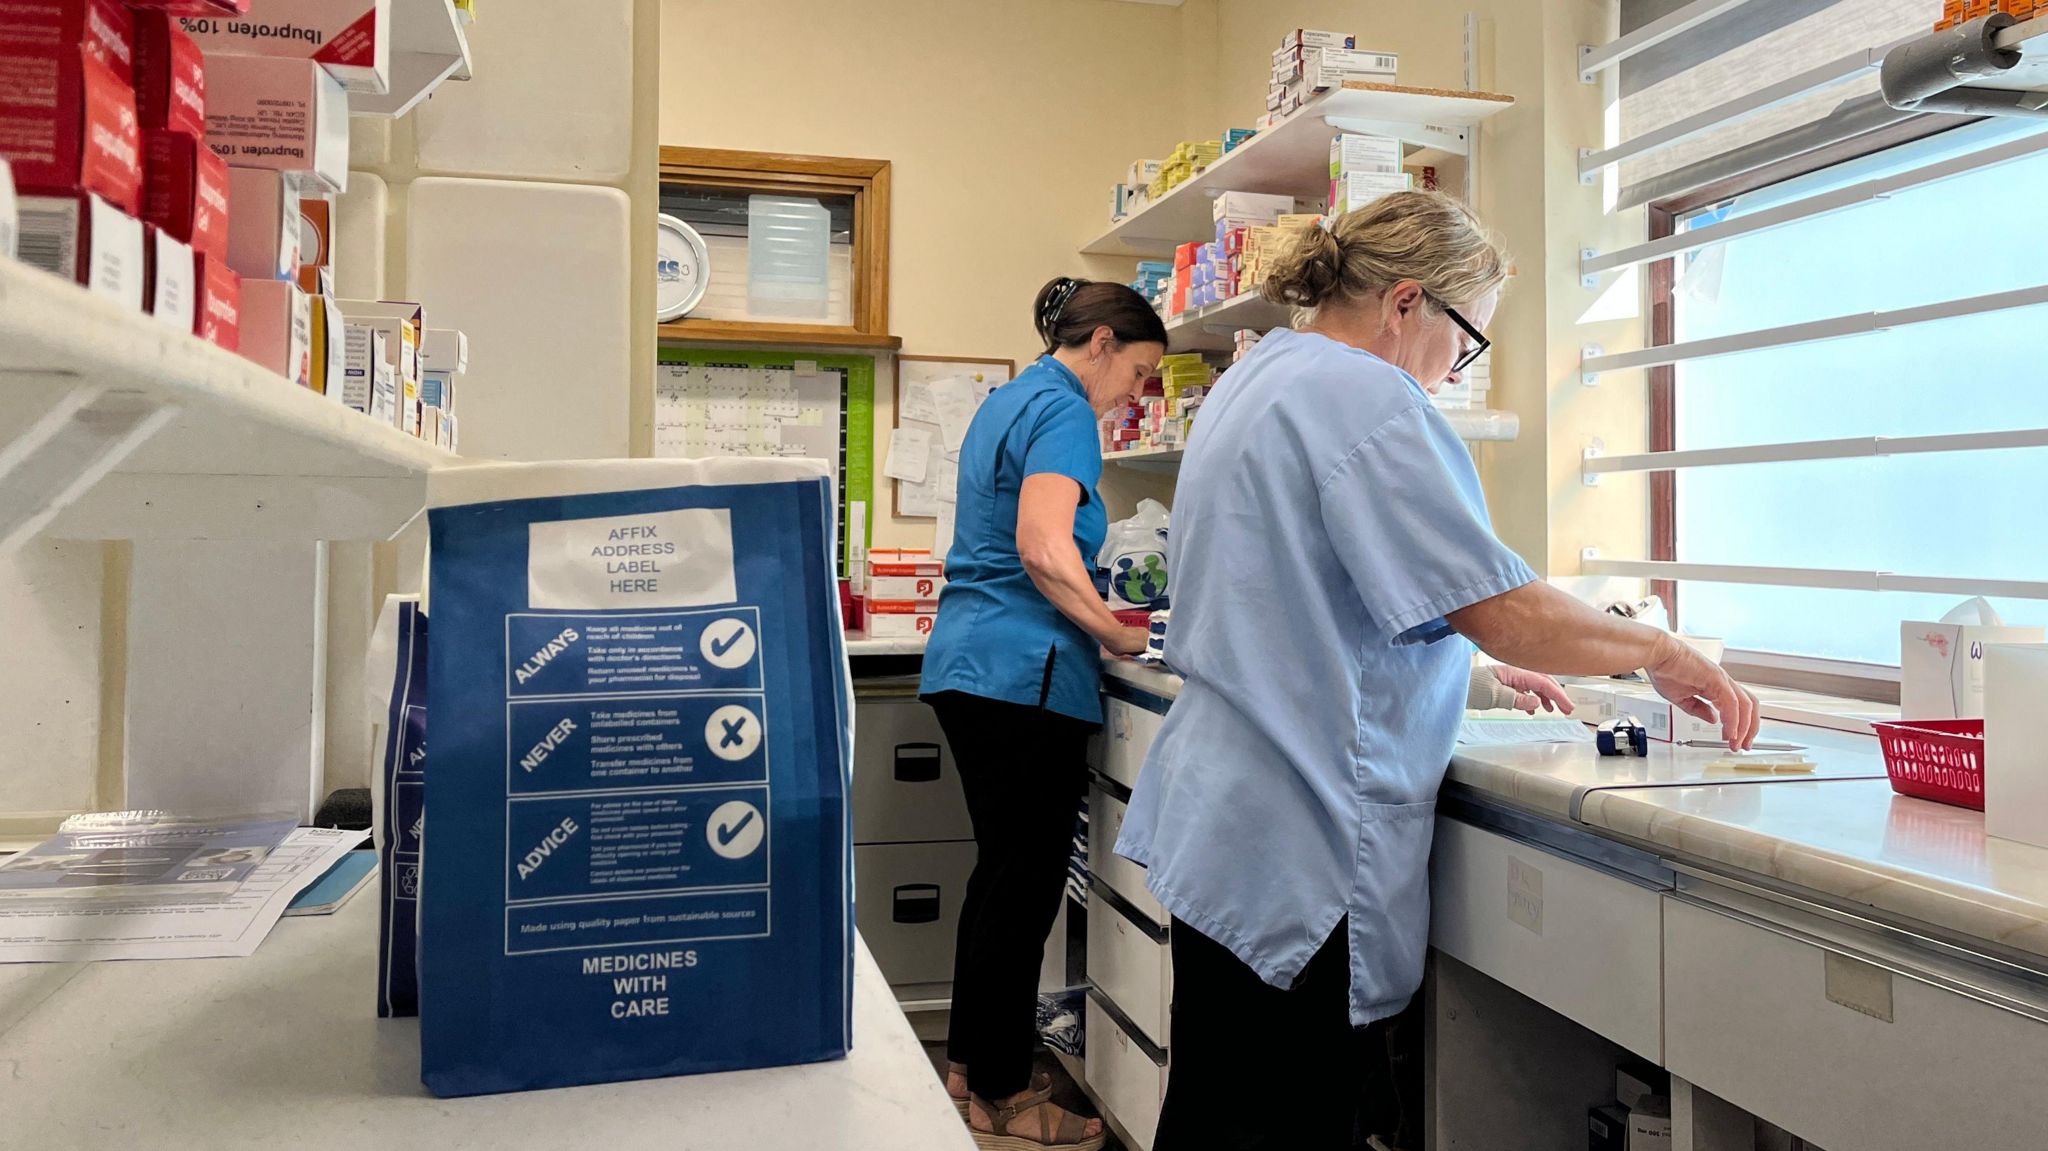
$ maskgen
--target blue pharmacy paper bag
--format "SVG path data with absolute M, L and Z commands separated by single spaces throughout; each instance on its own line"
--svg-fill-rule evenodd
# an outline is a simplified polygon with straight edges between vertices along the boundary
M 417 942 L 417 899 L 424 818 L 425 738 L 427 687 L 427 618 L 416 598 L 391 597 L 385 606 L 389 619 L 380 618 L 371 664 L 381 669 L 384 657 L 392 660 L 373 815 L 380 866 L 380 925 L 377 1013 L 382 1018 L 415 1016 L 418 1012 Z M 389 658 L 379 650 L 390 644 Z
M 432 857 L 421 886 L 421 1078 L 435 1095 L 458 1096 L 841 1058 L 850 1047 L 853 930 L 849 807 L 851 703 L 833 567 L 834 500 L 826 464 L 807 460 L 637 461 L 475 466 L 437 471 L 429 482 L 433 787 L 425 798 Z

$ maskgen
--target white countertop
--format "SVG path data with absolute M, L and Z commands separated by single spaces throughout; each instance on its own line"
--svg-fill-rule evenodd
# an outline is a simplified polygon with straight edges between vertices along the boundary
M 1763 738 L 1806 744 L 1817 767 L 1812 775 L 1773 776 L 1710 772 L 1705 767 L 1725 753 L 1655 744 L 1647 758 L 1601 757 L 1591 744 L 1460 746 L 1454 754 L 1447 780 L 1560 822 L 1577 823 L 1668 857 L 1694 861 L 1791 885 L 1840 904 L 1856 905 L 2038 956 L 2048 956 L 2048 850 L 1987 836 L 1980 812 L 1898 796 L 1891 791 L 1875 737 L 1800 725 L 1766 723 Z M 1183 681 L 1168 672 L 1122 661 L 1105 664 L 1106 676 L 1171 700 Z
M 333 916 L 284 919 L 252 958 L 0 966 L 0 1148 L 263 1148 L 357 1149 L 377 1146 L 496 1151 L 516 1147 L 784 1151 L 872 1148 L 966 1151 L 973 1145 L 865 945 L 856 959 L 853 1053 L 840 1062 L 455 1099 L 435 1099 L 420 1086 L 417 1020 L 378 1020 L 374 1013 L 376 898 L 368 889 Z
M 1675 855 L 1761 876 L 1943 929 L 1957 936 L 1992 941 L 2032 955 L 2048 956 L 2048 850 L 1987 835 L 1979 812 L 1894 794 L 1886 780 L 1848 781 L 1831 780 L 1747 788 L 1709 786 L 1601 791 L 1586 796 L 1580 818 L 1585 825 Z
M 864 629 L 848 629 L 844 633 L 848 657 L 900 655 L 922 655 L 927 645 L 927 637 L 921 636 L 898 638 L 871 638 Z

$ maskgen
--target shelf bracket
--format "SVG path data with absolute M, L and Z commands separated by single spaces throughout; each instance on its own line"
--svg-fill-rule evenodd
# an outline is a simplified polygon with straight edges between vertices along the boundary
M 66 373 L 0 372 L 7 385 L 0 409 L 0 515 L 0 555 L 8 554 L 89 491 L 177 414 L 176 407 L 155 405 L 131 394 L 85 383 Z
M 1460 156 L 1469 154 L 1472 128 L 1460 126 L 1445 126 L 1396 122 L 1337 115 L 1323 116 L 1325 125 L 1342 132 L 1374 135 L 1398 139 L 1409 145 L 1436 149 Z
M 1593 344 L 1582 345 L 1582 366 L 1587 361 L 1604 355 L 1604 349 L 1601 345 Z M 1596 371 L 1582 371 L 1580 378 L 1582 385 L 1589 387 L 1597 386 L 1601 375 Z
M 1581 284 L 1583 288 L 1596 291 L 1599 286 L 1599 273 L 1586 270 L 1586 265 L 1597 258 L 1600 254 L 1598 249 L 1588 247 L 1580 249 L 1581 269 Z

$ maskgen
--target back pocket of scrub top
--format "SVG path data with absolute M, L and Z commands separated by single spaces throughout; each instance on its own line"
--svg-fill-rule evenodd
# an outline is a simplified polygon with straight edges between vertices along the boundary
M 1349 911 L 1354 954 L 1362 960 L 1356 982 L 1366 1004 L 1398 1008 L 1421 984 L 1429 925 L 1429 858 L 1434 835 L 1434 801 L 1405 804 L 1362 804 L 1356 893 Z

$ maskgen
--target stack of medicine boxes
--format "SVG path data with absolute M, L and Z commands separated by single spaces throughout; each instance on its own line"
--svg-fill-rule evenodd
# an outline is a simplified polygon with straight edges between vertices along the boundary
M 1330 211 L 1335 216 L 1361 208 L 1384 195 L 1411 189 L 1412 177 L 1402 169 L 1402 145 L 1399 140 L 1371 135 L 1341 134 L 1332 139 L 1330 147 Z
M 865 611 L 868 634 L 875 639 L 902 639 L 928 637 L 935 623 L 939 596 L 945 585 L 944 562 L 927 550 L 871 550 L 867 555 Z
M 1397 79 L 1398 54 L 1359 50 L 1352 34 L 1306 29 L 1292 30 L 1272 56 L 1273 66 L 1262 129 L 1283 119 L 1317 94 L 1351 81 L 1392 83 Z

